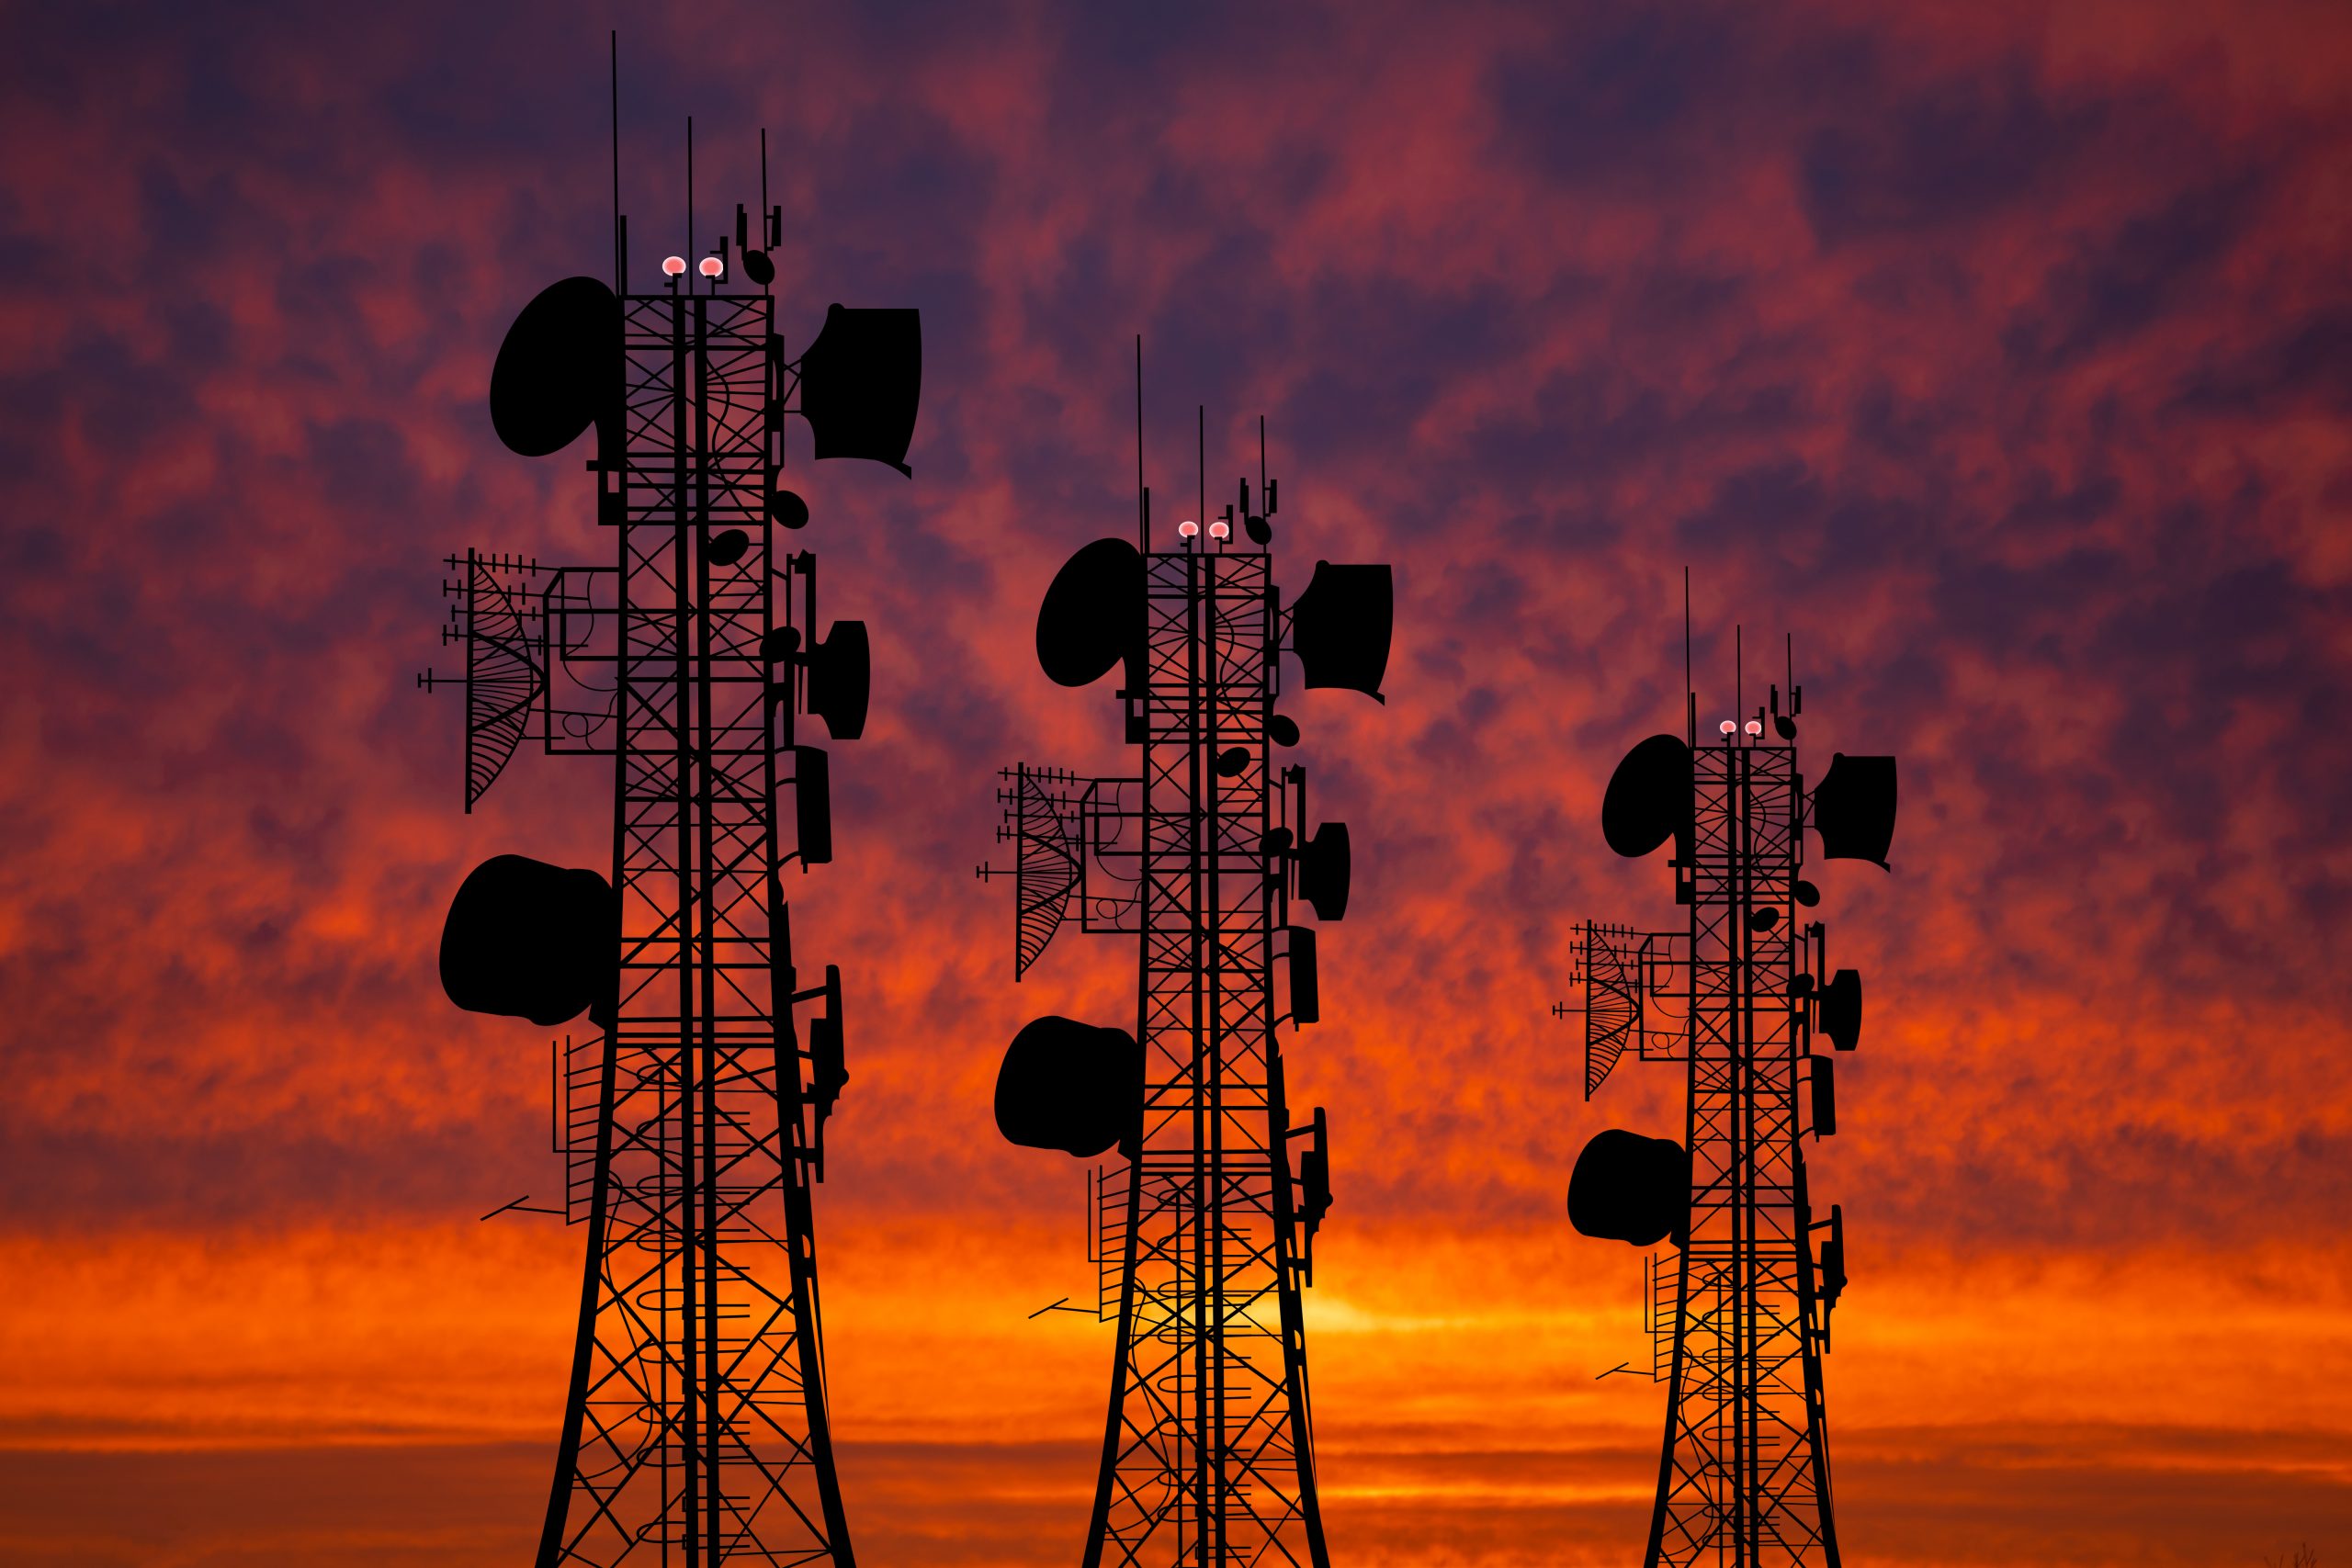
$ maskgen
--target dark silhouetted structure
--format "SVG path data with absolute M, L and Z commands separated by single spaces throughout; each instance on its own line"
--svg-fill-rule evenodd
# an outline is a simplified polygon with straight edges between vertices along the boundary
M 1800 1138 L 1836 1131 L 1833 1058 L 1816 1048 L 1853 1049 L 1860 1031 L 1860 985 L 1854 970 L 1826 974 L 1824 925 L 1799 918 L 1820 896 L 1803 876 L 1804 830 L 1819 833 L 1825 856 L 1884 863 L 1896 809 L 1894 758 L 1840 756 L 1809 793 L 1794 749 L 1802 692 L 1792 684 L 1743 720 L 1724 719 L 1702 746 L 1695 696 L 1686 698 L 1686 734 L 1644 739 L 1621 762 L 1603 796 L 1602 834 L 1616 853 L 1637 858 L 1672 842 L 1676 900 L 1690 910 L 1686 931 L 1653 933 L 1586 923 L 1577 941 L 1587 1032 L 1585 1089 L 1589 1100 L 1630 1045 L 1642 1058 L 1686 1064 L 1689 1106 L 1682 1144 L 1611 1129 L 1594 1135 L 1577 1162 L 1567 1196 L 1571 1221 L 1582 1234 L 1648 1247 L 1671 1239 L 1679 1262 L 1650 1272 L 1645 1311 L 1653 1328 L 1652 1375 L 1668 1382 L 1667 1426 L 1645 1562 L 1652 1567 L 1788 1568 L 1838 1564 L 1821 1373 L 1831 1311 L 1846 1283 L 1841 1209 L 1815 1219 Z
M 1276 712 L 1282 652 L 1298 655 L 1303 684 L 1379 694 L 1391 637 L 1388 568 L 1322 564 L 1291 610 L 1281 605 L 1269 551 L 1276 491 L 1264 478 L 1261 423 L 1258 512 L 1247 479 L 1220 519 L 1181 523 L 1169 547 L 1153 548 L 1148 491 L 1139 491 L 1139 546 L 1105 538 L 1079 549 L 1046 591 L 1036 636 L 1041 666 L 1058 683 L 1083 686 L 1118 669 L 1125 739 L 1141 750 L 1137 776 L 1086 779 L 1023 765 L 1004 771 L 1002 841 L 1015 845 L 1015 978 L 1027 971 L 1071 911 L 1084 930 L 1138 936 L 1140 955 L 1136 1032 L 1046 1017 L 1023 1028 L 1006 1054 L 995 1097 L 998 1126 L 1011 1142 L 1091 1157 L 1115 1145 L 1125 1167 L 1095 1181 L 1099 1315 L 1119 1325 L 1108 1413 L 1085 1564 L 1327 1564 L 1313 1461 L 1301 1304 L 1315 1233 L 1331 1201 L 1323 1113 L 1294 1124 L 1275 1025 L 1313 1021 L 1318 1012 L 1313 928 L 1293 924 L 1295 902 L 1336 920 L 1348 898 L 1348 838 L 1338 823 L 1307 837 L 1304 769 L 1276 764 L 1272 749 L 1296 743 L 1298 726 Z
M 784 876 L 831 859 L 826 751 L 797 740 L 803 709 L 841 739 L 862 730 L 868 681 L 865 626 L 842 621 L 819 637 L 813 557 L 778 547 L 809 509 L 781 483 L 788 412 L 809 418 L 820 456 L 854 456 L 904 469 L 920 381 L 916 312 L 834 309 L 797 361 L 786 352 L 769 290 L 781 218 L 763 192 L 757 219 L 738 207 L 733 234 L 694 261 L 670 256 L 652 292 L 628 290 L 625 227 L 616 211 L 615 288 L 582 276 L 554 284 L 522 310 L 497 359 L 490 400 L 497 432 L 519 454 L 551 455 L 593 428 L 597 522 L 609 531 L 613 565 L 546 570 L 509 557 L 453 557 L 451 642 L 464 644 L 469 810 L 526 738 L 554 752 L 611 757 L 615 763 L 612 878 L 501 855 L 469 875 L 452 907 L 440 955 L 447 992 L 458 1006 L 554 1024 L 585 1011 L 597 1032 L 562 1049 L 560 1146 L 569 1164 L 564 1214 L 589 1226 L 575 1357 L 538 1564 L 852 1564 L 828 1427 L 809 1194 L 822 1176 L 825 1122 L 845 1081 L 839 970 L 805 977 L 791 950 Z

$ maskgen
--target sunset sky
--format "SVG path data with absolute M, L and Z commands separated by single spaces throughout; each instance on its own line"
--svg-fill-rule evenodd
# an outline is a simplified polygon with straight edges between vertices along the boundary
M 608 853 L 609 772 L 574 759 L 521 755 L 474 816 L 462 815 L 457 700 L 413 684 L 449 660 L 439 559 L 453 548 L 607 559 L 575 455 L 512 457 L 485 407 L 492 356 L 524 300 L 607 256 L 606 28 L 621 28 L 623 202 L 642 270 L 665 249 L 695 253 L 756 199 L 766 126 L 786 239 L 777 281 L 784 331 L 804 343 L 832 303 L 920 306 L 926 374 L 910 479 L 857 464 L 802 469 L 829 615 L 864 617 L 876 654 L 874 719 L 834 751 L 837 863 L 794 883 L 803 963 L 842 965 L 851 1077 L 818 1207 L 834 1423 L 859 1558 L 868 1568 L 1030 1568 L 1077 1560 L 1113 1334 L 1088 1319 L 1029 1314 L 1085 1294 L 1080 1164 L 998 1140 L 989 1102 L 1003 1043 L 1025 1018 L 1132 1015 L 1133 945 L 1067 934 L 1017 989 L 1008 896 L 972 878 L 995 846 L 991 770 L 1012 761 L 1130 769 L 1107 688 L 1067 691 L 1038 671 L 1037 598 L 1060 561 L 1131 525 L 1134 333 L 1147 350 L 1150 481 L 1191 496 L 1194 406 L 1205 405 L 1212 491 L 1255 466 L 1255 418 L 1269 418 L 1282 581 L 1294 592 L 1319 558 L 1394 563 L 1398 622 L 1385 708 L 1345 692 L 1292 703 L 1319 811 L 1351 826 L 1358 879 L 1346 921 L 1321 937 L 1324 1021 L 1287 1044 L 1292 1099 L 1329 1109 L 1336 1201 L 1306 1308 L 1328 1533 L 1337 1568 L 1578 1568 L 1638 1561 L 1663 1391 L 1597 1373 L 1644 1355 L 1638 1254 L 1567 1226 L 1566 1180 L 1584 1139 L 1606 1124 L 1671 1133 L 1674 1070 L 1632 1064 L 1581 1100 L 1580 1027 L 1552 1017 L 1574 920 L 1672 923 L 1663 862 L 1622 862 L 1598 830 L 1602 786 L 1634 741 L 1677 726 L 1689 570 L 1703 719 L 1730 714 L 1736 626 L 1752 694 L 1790 631 L 1805 691 L 1807 754 L 1894 752 L 1903 787 L 1892 874 L 1852 862 L 1818 877 L 1833 962 L 1860 968 L 1871 1010 L 1812 1180 L 1845 1208 L 1852 1280 L 1826 1364 L 1846 1561 L 1858 1564 L 2255 1564 L 2304 1542 L 2352 1560 L 2352 13 L 2340 4 L 0 6 L 0 1560 L 14 1565 L 506 1567 L 526 1561 L 545 1507 L 584 1232 L 532 1215 L 477 1216 L 522 1194 L 553 1192 L 545 1031 L 453 1010 L 435 977 L 448 896 L 500 852 L 598 865 Z M 683 166 L 693 116 L 703 233 L 689 250 Z

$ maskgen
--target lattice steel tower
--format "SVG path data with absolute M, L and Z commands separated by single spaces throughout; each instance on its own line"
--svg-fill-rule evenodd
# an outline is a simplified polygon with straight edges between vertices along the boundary
M 1804 875 L 1804 831 L 1819 832 L 1825 857 L 1885 863 L 1895 816 L 1894 759 L 1840 755 L 1809 793 L 1793 746 L 1802 694 L 1792 683 L 1786 715 L 1775 684 L 1767 704 L 1699 744 L 1696 697 L 1686 700 L 1686 736 L 1657 735 L 1634 747 L 1614 773 L 1603 802 L 1602 831 L 1616 853 L 1641 857 L 1671 840 L 1677 900 L 1690 910 L 1685 931 L 1646 933 L 1588 923 L 1578 932 L 1578 975 L 1586 992 L 1588 1100 L 1630 1044 L 1645 1059 L 1683 1061 L 1689 1082 L 1684 1143 L 1605 1130 L 1585 1146 L 1571 1179 L 1568 1206 L 1577 1230 L 1648 1247 L 1670 1237 L 1679 1258 L 1652 1274 L 1653 1374 L 1668 1383 L 1667 1423 L 1645 1563 L 1767 1568 L 1838 1564 L 1820 1359 L 1828 1348 L 1829 1314 L 1846 1282 L 1841 1208 L 1815 1220 L 1800 1138 L 1835 1132 L 1834 1056 L 1816 1053 L 1818 1041 L 1849 1051 L 1860 1034 L 1860 982 L 1853 969 L 1826 974 L 1824 926 L 1802 917 L 1820 897 Z
M 562 1046 L 559 1146 L 569 1161 L 564 1216 L 589 1227 L 574 1362 L 538 1564 L 852 1563 L 829 1433 L 811 1213 L 828 1115 L 844 1082 L 839 969 L 804 976 L 791 947 L 785 875 L 831 860 L 826 752 L 796 737 L 803 709 L 844 740 L 862 732 L 868 688 L 865 626 L 842 620 L 819 639 L 813 557 L 779 547 L 809 512 L 781 482 L 787 412 L 808 420 L 818 457 L 862 457 L 905 469 L 921 370 L 916 312 L 831 309 L 823 330 L 795 360 L 776 330 L 771 288 L 782 213 L 764 201 L 700 258 L 669 256 L 651 292 L 628 291 L 625 225 L 616 213 L 615 288 L 577 276 L 548 288 L 514 321 L 493 369 L 491 405 L 500 436 L 518 454 L 550 455 L 594 428 L 597 523 L 608 530 L 614 565 L 545 570 L 514 558 L 453 557 L 451 641 L 465 644 L 469 811 L 523 739 L 615 761 L 612 878 L 504 855 L 478 867 L 454 900 L 440 951 L 444 985 L 458 1006 L 556 1025 L 586 1011 L 597 1032 Z
M 1297 725 L 1277 712 L 1281 651 L 1298 654 L 1305 685 L 1378 693 L 1388 653 L 1392 592 L 1388 568 L 1323 563 L 1291 609 L 1281 607 L 1269 547 L 1276 492 L 1263 479 L 1262 431 L 1258 513 L 1247 480 L 1220 519 L 1180 523 L 1172 547 L 1152 548 L 1148 491 L 1139 494 L 1139 548 L 1115 537 L 1084 547 L 1046 592 L 1036 640 L 1047 676 L 1076 687 L 1121 668 L 1126 739 L 1142 752 L 1136 777 L 1088 779 L 1023 766 L 1005 771 L 1003 840 L 1017 844 L 1015 976 L 1025 974 L 1073 904 L 1083 929 L 1140 937 L 1136 1033 L 1046 1017 L 1024 1027 L 1008 1050 L 996 1092 L 997 1122 L 1012 1142 L 1091 1157 L 1117 1146 L 1125 1167 L 1099 1180 L 1097 1313 L 1119 1326 L 1086 1565 L 1327 1562 L 1316 1493 L 1301 1305 L 1315 1232 L 1330 1202 L 1323 1113 L 1294 1124 L 1275 1025 L 1318 1016 L 1313 928 L 1292 923 L 1294 897 L 1328 921 L 1344 913 L 1349 880 L 1347 829 L 1335 822 L 1306 837 L 1304 769 L 1276 764 L 1272 749 L 1296 743 Z

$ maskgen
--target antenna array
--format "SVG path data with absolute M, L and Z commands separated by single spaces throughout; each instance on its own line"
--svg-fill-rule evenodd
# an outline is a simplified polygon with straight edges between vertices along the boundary
M 819 1323 L 811 1186 L 822 1179 L 826 1122 L 845 1082 L 840 970 L 806 975 L 792 951 L 785 874 L 831 861 L 828 752 L 799 739 L 803 713 L 841 740 L 862 733 L 868 680 L 864 625 L 842 620 L 819 637 L 814 556 L 782 547 L 809 509 L 782 480 L 788 412 L 810 423 L 818 457 L 858 457 L 904 469 L 921 379 L 916 312 L 832 309 L 797 360 L 786 356 L 770 292 L 781 213 L 737 210 L 735 228 L 694 264 L 672 255 L 650 292 L 627 291 L 624 220 L 614 215 L 618 291 L 590 276 L 559 281 L 529 302 L 508 333 L 492 378 L 492 417 L 507 446 L 526 457 L 556 453 L 593 428 L 596 522 L 607 531 L 611 565 L 548 570 L 509 557 L 452 557 L 450 640 L 466 648 L 468 810 L 523 742 L 614 760 L 611 877 L 500 855 L 470 874 L 454 900 L 440 949 L 444 985 L 458 1006 L 554 1026 L 586 1012 L 597 1034 L 563 1051 L 560 1143 L 571 1166 L 564 1213 L 588 1230 L 576 1347 L 538 1564 L 854 1562 L 832 1456 Z
M 1327 1563 L 1313 1461 L 1300 1292 L 1311 1280 L 1313 1237 L 1331 1202 L 1324 1114 L 1294 1120 L 1276 1024 L 1312 1022 L 1319 1013 L 1314 926 L 1295 922 L 1308 907 L 1326 921 L 1344 913 L 1351 871 L 1343 824 L 1308 833 L 1305 769 L 1273 760 L 1300 735 L 1276 709 L 1282 651 L 1296 654 L 1305 684 L 1378 694 L 1388 653 L 1393 593 L 1387 567 L 1319 564 L 1306 591 L 1283 609 L 1269 551 L 1275 491 L 1261 469 L 1258 513 L 1247 479 L 1220 520 L 1181 522 L 1172 548 L 1150 548 L 1148 491 L 1139 493 L 1139 548 L 1115 537 L 1085 546 L 1047 590 L 1037 628 L 1040 664 L 1057 683 L 1084 686 L 1117 669 L 1125 740 L 1140 751 L 1135 776 L 1091 779 L 1020 765 L 1002 773 L 1003 840 L 1015 845 L 1016 979 L 1030 970 L 1070 912 L 1082 929 L 1139 940 L 1136 1032 L 1046 1017 L 1026 1025 L 1008 1049 L 996 1089 L 996 1121 L 1008 1140 L 1091 1159 L 1116 1148 L 1124 1166 L 1101 1177 L 1095 1235 L 1104 1274 L 1099 1309 L 1118 1323 L 1106 1427 L 1085 1564 Z
M 1645 1307 L 1657 1337 L 1653 1373 L 1668 1382 L 1668 1420 L 1645 1563 L 1778 1568 L 1838 1563 L 1821 1375 L 1831 1313 L 1846 1283 L 1841 1209 L 1815 1219 L 1801 1139 L 1835 1132 L 1834 1055 L 1858 1043 L 1861 986 L 1854 970 L 1826 973 L 1825 926 L 1802 916 L 1821 896 L 1803 875 L 1804 830 L 1819 833 L 1825 857 L 1884 863 L 1895 818 L 1894 759 L 1840 755 L 1809 792 L 1794 748 L 1802 693 L 1792 684 L 1786 715 L 1776 684 L 1767 705 L 1700 746 L 1692 703 L 1685 736 L 1657 735 L 1634 747 L 1614 773 L 1602 805 L 1603 835 L 1617 853 L 1638 858 L 1671 842 L 1676 899 L 1690 910 L 1686 930 L 1647 933 L 1587 922 L 1578 929 L 1577 975 L 1585 990 L 1588 1100 L 1631 1046 L 1640 1059 L 1682 1062 L 1689 1083 L 1684 1143 L 1605 1130 L 1586 1145 L 1570 1180 L 1569 1216 L 1579 1232 L 1649 1248 L 1670 1239 L 1679 1260 L 1645 1273 Z

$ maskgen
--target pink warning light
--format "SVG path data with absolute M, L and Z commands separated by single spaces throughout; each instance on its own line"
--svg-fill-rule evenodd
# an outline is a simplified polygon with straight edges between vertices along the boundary
M 683 276 L 686 270 L 686 264 L 683 256 L 672 255 L 662 261 L 662 269 L 667 276 L 675 277 Z
M 1188 519 L 1179 523 L 1177 531 L 1181 536 L 1188 539 L 1196 536 L 1199 532 L 1198 523 Z
M 1744 728 L 1745 733 L 1751 737 L 1759 737 L 1762 732 L 1762 723 L 1758 720 L 1751 719 L 1746 722 Z
M 1736 721 L 1730 719 L 1724 719 L 1719 726 L 1719 732 L 1725 736 L 1730 736 L 1736 733 L 1737 729 Z
M 716 278 L 723 274 L 725 264 L 717 256 L 707 256 L 699 263 L 699 271 L 704 277 Z
M 1209 528 L 1210 535 L 1214 539 L 1223 540 L 1228 537 L 1230 533 L 1230 525 L 1222 520 L 1217 520 L 1211 523 Z

